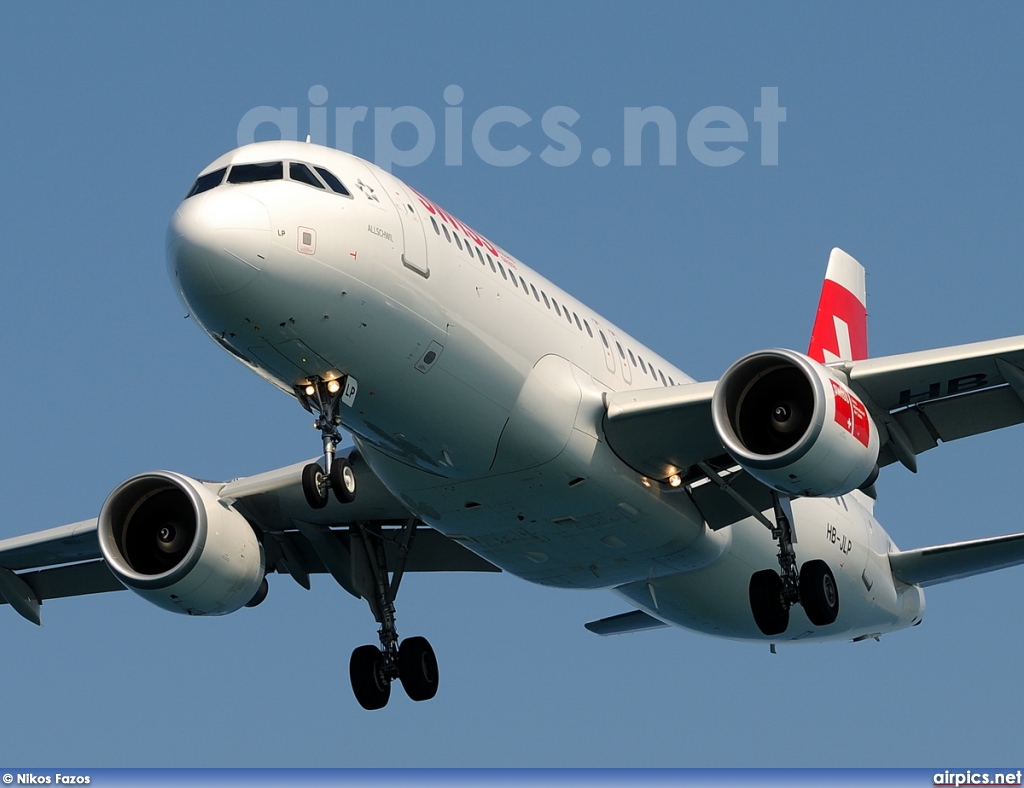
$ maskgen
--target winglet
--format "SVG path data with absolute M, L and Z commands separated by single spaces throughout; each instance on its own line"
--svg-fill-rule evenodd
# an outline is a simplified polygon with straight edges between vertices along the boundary
M 867 358 L 867 325 L 865 269 L 859 262 L 839 248 L 834 248 L 830 255 L 807 355 L 822 364 L 848 360 L 861 360 Z

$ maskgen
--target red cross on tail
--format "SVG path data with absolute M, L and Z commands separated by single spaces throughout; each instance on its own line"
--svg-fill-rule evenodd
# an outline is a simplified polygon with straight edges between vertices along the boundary
M 859 360 L 868 358 L 865 271 L 859 262 L 839 248 L 834 248 L 830 255 L 812 332 L 808 355 L 820 363 L 826 364 L 838 361 Z

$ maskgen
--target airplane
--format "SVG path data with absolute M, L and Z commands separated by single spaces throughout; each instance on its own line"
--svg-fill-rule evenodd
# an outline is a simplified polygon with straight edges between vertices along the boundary
M 225 615 L 264 601 L 272 574 L 310 589 L 310 574 L 329 573 L 350 595 L 368 602 L 380 643 L 354 649 L 348 669 L 356 701 L 367 710 L 385 707 L 396 679 L 414 702 L 434 698 L 440 681 L 436 657 L 428 639 L 398 636 L 394 606 L 404 574 L 425 571 L 504 571 L 543 586 L 611 590 L 632 609 L 584 625 L 599 636 L 674 626 L 729 639 L 771 644 L 863 640 L 921 624 L 926 586 L 1024 563 L 1024 532 L 901 551 L 873 515 L 879 471 L 897 463 L 916 473 L 918 455 L 946 442 L 1024 422 L 1024 336 L 879 358 L 868 356 L 865 268 L 841 249 L 831 251 L 807 353 L 772 347 L 740 357 L 715 382 L 694 379 L 390 173 L 346 152 L 297 141 L 265 141 L 237 148 L 204 167 L 171 218 L 166 247 L 169 277 L 192 318 L 230 355 L 312 414 L 322 450 L 317 459 L 221 483 L 169 471 L 141 472 L 115 487 L 93 519 L 0 541 L 0 597 L 36 625 L 45 599 L 129 589 L 162 609 L 195 616 Z

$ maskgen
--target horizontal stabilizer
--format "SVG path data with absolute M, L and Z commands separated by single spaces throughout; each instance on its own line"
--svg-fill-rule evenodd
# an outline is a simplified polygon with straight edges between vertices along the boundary
M 1024 533 L 1014 534 L 897 552 L 888 554 L 894 577 L 905 583 L 928 586 L 1022 564 L 1024 560 Z
M 640 610 L 628 612 L 586 623 L 585 628 L 594 633 L 604 636 L 629 633 L 661 628 L 666 628 L 668 625 L 661 621 Z

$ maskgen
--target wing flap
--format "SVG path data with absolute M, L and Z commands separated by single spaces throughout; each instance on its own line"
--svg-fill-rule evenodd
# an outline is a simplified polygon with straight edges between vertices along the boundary
M 907 584 L 928 586 L 1014 566 L 1024 564 L 1024 533 L 1007 535 L 890 553 L 889 559 L 894 577 Z
M 584 625 L 586 629 L 599 635 L 606 636 L 630 633 L 668 627 L 665 623 L 641 610 L 636 610 L 589 622 Z
M 417 530 L 408 554 L 405 572 L 501 572 L 499 568 L 467 549 L 457 542 L 428 527 L 420 526 Z M 308 574 L 320 574 L 328 572 L 326 565 L 309 540 L 296 530 L 271 534 L 276 543 L 286 542 L 286 547 L 282 548 L 283 561 L 276 561 L 270 568 L 274 571 L 291 573 L 290 561 L 298 562 L 301 569 Z M 400 546 L 394 537 L 399 533 L 396 528 L 383 528 L 381 534 L 388 566 L 395 566 L 399 559 Z M 326 531 L 328 538 L 334 539 L 350 554 L 351 533 L 344 529 Z
M 892 411 L 912 405 L 1016 382 L 1012 380 L 1014 367 L 1019 373 L 1024 367 L 1024 335 L 1003 339 L 850 362 L 840 365 L 848 374 L 852 386 L 881 409 Z
M 103 559 L 83 563 L 23 573 L 19 575 L 36 593 L 38 599 L 42 600 L 123 590 L 124 586 L 113 576 Z
M 998 387 L 914 405 L 893 414 L 911 439 L 915 453 L 920 453 L 935 447 L 939 441 L 948 442 L 1018 424 L 1024 423 L 1024 402 L 1009 385 Z

